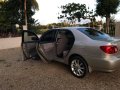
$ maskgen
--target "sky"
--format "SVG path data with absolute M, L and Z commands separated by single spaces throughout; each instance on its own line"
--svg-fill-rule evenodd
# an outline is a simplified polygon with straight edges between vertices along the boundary
M 73 2 L 75 3 L 86 4 L 86 6 L 90 8 L 92 11 L 92 9 L 95 10 L 96 4 L 96 0 L 37 0 L 37 1 L 39 5 L 39 11 L 36 11 L 35 15 L 33 17 L 37 20 L 39 20 L 37 21 L 41 23 L 39 24 L 45 25 L 51 23 L 56 23 L 60 21 L 57 17 L 58 17 L 58 13 L 60 13 L 61 9 L 59 8 L 62 4 L 63 5 L 70 3 L 74 3 Z M 115 15 L 115 19 L 119 21 L 120 21 L 119 15 L 120 17 L 120 12 L 117 13 L 119 14 Z M 99 16 L 98 20 L 102 19 L 100 17 Z M 84 22 L 83 20 L 82 22 Z

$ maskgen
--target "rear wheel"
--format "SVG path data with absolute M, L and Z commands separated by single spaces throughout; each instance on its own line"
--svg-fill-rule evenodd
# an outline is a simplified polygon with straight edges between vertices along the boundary
M 82 78 L 87 74 L 88 68 L 86 62 L 83 60 L 85 59 L 83 59 L 79 56 L 73 56 L 75 57 L 71 58 L 70 67 L 70 69 L 72 73 L 75 77 Z

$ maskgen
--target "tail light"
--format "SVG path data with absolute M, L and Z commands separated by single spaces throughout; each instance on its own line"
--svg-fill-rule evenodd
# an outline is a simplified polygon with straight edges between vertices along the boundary
M 109 54 L 113 54 L 118 52 L 118 50 L 117 46 L 112 45 L 109 45 L 105 46 L 100 46 L 100 49 L 106 53 Z

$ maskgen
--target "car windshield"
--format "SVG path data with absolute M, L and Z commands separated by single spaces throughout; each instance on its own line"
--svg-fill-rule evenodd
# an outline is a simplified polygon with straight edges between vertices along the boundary
M 107 41 L 112 41 L 113 39 L 113 38 L 109 36 L 109 35 L 97 30 L 90 28 L 85 28 L 83 29 L 79 28 L 78 30 L 86 35 L 90 38 L 94 40 L 98 40 Z

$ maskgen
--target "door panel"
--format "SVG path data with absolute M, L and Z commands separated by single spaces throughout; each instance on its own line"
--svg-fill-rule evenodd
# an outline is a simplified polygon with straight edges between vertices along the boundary
M 37 42 L 38 44 L 39 39 L 35 33 L 28 31 L 23 31 L 22 34 L 22 42 L 21 46 L 22 46 L 23 53 L 26 59 L 32 58 L 39 57 L 37 53 L 36 46 Z
M 55 40 L 56 30 L 51 30 L 47 32 L 41 37 L 40 43 L 38 48 L 40 52 L 41 51 L 44 56 L 49 60 L 53 60 L 55 58 L 56 54 L 56 40 L 55 42 L 56 38 Z
M 22 47 L 24 55 L 25 55 L 26 59 L 33 58 L 31 57 L 36 57 L 37 55 L 35 44 L 36 43 L 23 43 Z
M 43 44 L 39 44 L 40 49 L 39 50 L 42 48 L 41 52 L 43 52 L 43 55 L 46 56 L 47 59 L 49 60 L 53 60 L 56 54 L 55 53 L 56 51 L 55 47 L 55 43 L 45 43 Z

